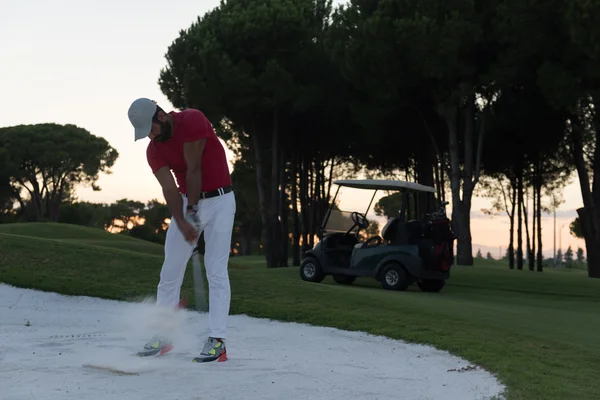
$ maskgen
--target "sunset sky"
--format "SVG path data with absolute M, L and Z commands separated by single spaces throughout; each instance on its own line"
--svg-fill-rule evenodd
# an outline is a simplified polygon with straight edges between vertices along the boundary
M 179 30 L 187 28 L 200 15 L 220 4 L 218 0 L 177 0 L 169 2 L 150 0 L 88 2 L 69 0 L 45 1 L 35 0 L 4 3 L 0 17 L 1 48 L 3 61 L 0 65 L 0 126 L 49 122 L 75 124 L 103 137 L 121 153 L 111 175 L 102 176 L 99 181 L 102 191 L 81 188 L 77 192 L 81 200 L 109 202 L 124 198 L 146 201 L 152 198 L 163 200 L 159 186 L 146 163 L 145 154 L 146 140 L 133 143 L 133 130 L 127 118 L 127 110 L 131 102 L 138 97 L 151 97 L 168 111 L 172 107 L 157 85 L 160 69 L 164 67 L 167 48 L 179 34 Z M 472 230 L 475 253 L 480 246 L 484 253 L 490 250 L 495 257 L 505 252 L 508 241 L 508 219 L 506 215 L 490 218 L 483 215 L 480 210 L 490 206 L 487 199 L 474 199 L 472 213 Z M 570 236 L 568 225 L 576 216 L 575 209 L 582 206 L 578 177 L 574 175 L 571 183 L 564 191 L 565 202 L 557 211 L 557 246 L 562 226 L 562 246 L 585 247 L 583 241 Z M 369 193 L 349 192 L 342 197 L 342 208 L 346 210 L 364 210 L 369 200 Z M 553 220 L 551 215 L 543 215 L 543 239 L 545 256 L 551 255 L 553 243 Z

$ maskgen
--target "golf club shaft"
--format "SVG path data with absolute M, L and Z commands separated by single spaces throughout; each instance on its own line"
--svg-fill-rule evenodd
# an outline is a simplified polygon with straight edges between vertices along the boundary
M 200 253 L 196 247 L 192 255 L 193 268 L 194 288 L 195 301 L 196 309 L 204 312 L 208 312 L 208 305 L 204 282 L 204 278 L 202 266 L 200 258 Z

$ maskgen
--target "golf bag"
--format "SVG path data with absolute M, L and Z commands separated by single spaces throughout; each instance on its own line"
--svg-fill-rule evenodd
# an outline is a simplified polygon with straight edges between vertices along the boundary
M 454 263 L 454 259 L 453 244 L 456 236 L 452 230 L 449 218 L 431 219 L 431 238 L 434 244 L 435 258 L 435 263 L 438 267 L 437 269 L 444 272 L 449 270 Z

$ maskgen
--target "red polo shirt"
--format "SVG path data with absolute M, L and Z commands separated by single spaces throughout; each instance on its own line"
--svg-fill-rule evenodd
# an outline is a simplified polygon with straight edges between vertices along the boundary
M 186 181 L 185 183 L 187 168 L 183 153 L 183 143 L 207 138 L 201 163 L 202 183 L 201 191 L 211 191 L 231 184 L 231 180 L 225 150 L 214 131 L 210 122 L 201 111 L 194 109 L 187 109 L 180 112 L 169 112 L 173 117 L 173 136 L 168 140 L 162 143 L 151 139 L 146 152 L 148 163 L 154 174 L 159 169 L 166 166 L 174 173 L 180 193 L 187 194 Z

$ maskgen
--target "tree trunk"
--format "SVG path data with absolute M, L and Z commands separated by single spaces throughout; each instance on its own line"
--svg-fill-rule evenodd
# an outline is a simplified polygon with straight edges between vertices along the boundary
M 508 242 L 508 269 L 515 269 L 515 208 L 517 204 L 517 183 L 513 175 L 509 179 L 510 185 L 510 189 L 511 209 L 509 214 L 508 212 L 508 217 L 510 220 L 510 232 Z
M 438 103 L 438 112 L 444 119 L 448 128 L 448 143 L 450 162 L 450 172 L 453 210 L 452 214 L 453 224 L 456 229 L 457 243 L 456 264 L 461 265 L 473 265 L 472 242 L 470 227 L 470 216 L 473 191 L 479 181 L 484 138 L 485 134 L 485 112 L 482 116 L 477 141 L 474 128 L 475 114 L 475 96 L 474 91 L 469 96 L 464 109 L 464 153 L 464 170 L 460 170 L 460 160 L 458 127 L 459 101 L 448 103 Z M 461 190 L 462 181 L 462 199 L 460 198 Z
M 458 136 L 456 119 L 457 107 L 452 107 L 444 111 L 444 115 L 449 129 L 449 148 L 451 165 L 450 172 L 450 177 L 452 196 L 452 220 L 457 240 L 457 250 L 456 265 L 472 265 L 472 250 L 469 258 L 468 244 L 470 234 L 466 229 L 466 222 L 464 213 L 462 209 L 462 202 L 460 196 L 461 174 L 459 161 L 458 140 Z
M 329 207 L 329 203 L 331 199 L 331 189 L 333 182 L 333 175 L 335 164 L 335 157 L 331 157 L 331 162 L 328 180 L 327 194 L 326 196 L 327 202 L 326 206 Z
M 271 180 L 270 184 L 271 206 L 269 210 L 270 214 L 270 228 L 271 242 L 272 246 L 270 247 L 271 257 L 273 261 L 270 267 L 277 267 L 281 266 L 281 224 L 278 204 L 280 199 L 279 185 L 280 181 L 279 177 L 280 169 L 279 167 L 280 163 L 279 156 L 280 158 L 279 145 L 278 113 L 275 109 L 273 113 L 273 126 L 271 140 Z
M 529 228 L 528 218 L 529 214 L 527 210 L 528 196 L 524 196 L 523 201 L 523 209 L 526 238 L 526 242 L 527 260 L 529 266 L 532 271 L 533 269 L 533 265 L 534 261 L 532 256 L 531 239 Z
M 416 169 L 418 177 L 418 183 L 427 186 L 435 187 L 434 178 L 434 163 L 435 155 L 431 147 L 431 145 L 425 136 L 422 136 L 420 140 L 418 159 L 416 161 Z M 417 195 L 418 201 L 417 203 L 418 209 L 416 210 L 418 218 L 426 213 L 430 213 L 436 211 L 437 208 L 434 201 L 434 194 L 425 192 L 419 192 Z
M 313 162 L 312 158 L 307 158 L 306 166 L 308 175 L 308 194 L 307 198 L 308 202 L 308 230 L 309 234 L 308 241 L 308 248 L 314 247 L 315 224 L 314 225 L 316 208 L 314 192 L 314 171 Z
M 596 212 L 592 213 L 584 207 L 577 210 L 585 240 L 587 254 L 588 272 L 588 277 L 593 278 L 600 278 L 600 234 L 594 227 L 594 218 L 596 221 L 600 220 L 600 215 Z
M 251 222 L 246 223 L 242 223 L 240 227 L 240 247 L 241 247 L 240 251 L 242 256 L 248 256 L 252 254 L 252 240 L 253 240 L 252 236 L 253 226 Z
M 439 202 L 442 202 L 442 193 L 439 164 L 439 160 L 437 156 L 436 155 L 434 162 L 434 177 L 436 192 L 437 198 Z
M 269 212 L 270 208 L 270 198 L 268 195 L 269 182 L 265 177 L 266 169 L 264 165 L 264 160 L 265 146 L 261 143 L 261 139 L 256 132 L 252 136 L 256 164 L 257 186 L 259 201 L 259 206 L 262 224 L 261 237 L 261 242 L 266 259 L 268 269 L 274 267 L 274 263 L 272 250 L 273 246 L 271 231 L 270 218 Z
M 308 180 L 307 157 L 303 156 L 300 169 L 300 198 L 301 206 L 302 228 L 302 252 L 309 250 L 309 238 L 308 240 L 309 232 L 309 219 Z
M 65 198 L 65 186 L 64 179 L 62 176 L 59 180 L 58 184 L 53 185 L 53 189 L 52 192 L 46 191 L 46 195 L 48 200 L 46 207 L 47 217 L 49 221 L 54 222 L 58 222 L 60 215 L 60 207 L 63 202 Z
M 531 256 L 529 267 L 530 271 L 535 271 L 536 261 L 536 255 L 537 225 L 537 191 L 536 187 L 537 177 L 537 164 L 535 164 L 533 177 L 532 184 L 533 189 L 532 202 L 532 242 L 531 251 L 530 258 Z
M 58 222 L 58 214 L 60 206 L 64 197 L 63 190 L 63 179 L 61 175 L 56 182 L 55 177 L 48 177 L 43 175 L 43 186 L 42 191 L 46 194 L 44 195 L 45 213 L 45 218 L 49 221 L 54 222 Z M 51 189 L 50 190 L 50 184 L 51 182 Z
M 543 263 L 542 240 L 542 236 L 541 213 L 541 182 L 542 182 L 540 173 L 536 176 L 536 180 L 537 194 L 536 193 L 537 201 L 537 207 L 536 211 L 538 244 L 537 249 L 537 271 L 542 273 L 543 269 Z M 541 172 L 541 169 L 537 171 Z
M 462 237 L 462 240 L 457 242 L 457 265 L 468 266 L 472 266 L 473 262 L 472 243 L 470 229 L 470 219 L 467 211 L 463 209 L 465 208 L 462 204 L 457 207 L 453 207 L 452 218 L 456 232 L 458 232 L 457 236 Z
M 34 173 L 33 178 L 36 180 L 31 181 L 33 189 L 33 193 L 31 191 L 32 203 L 35 213 L 35 221 L 39 222 L 43 220 L 45 216 L 45 209 L 41 191 L 39 185 L 38 181 L 36 179 L 37 177 Z
M 583 151 L 583 141 L 580 122 L 576 116 L 572 120 L 572 133 L 574 162 L 577 168 L 584 207 L 577 210 L 580 220 L 586 246 L 588 266 L 588 277 L 596 278 L 600 278 L 600 215 L 596 207 L 596 203 L 590 186 L 590 182 Z M 593 168 L 594 176 L 597 177 L 600 173 L 600 160 L 596 157 Z M 596 143 L 599 143 L 600 135 L 598 130 L 596 130 Z
M 329 162 L 325 164 L 322 160 L 321 165 L 321 180 L 320 203 L 319 214 L 317 222 L 317 227 L 321 225 L 325 214 L 328 208 L 329 199 L 327 195 L 330 180 L 332 171 Z M 329 166 L 329 174 L 326 172 Z M 333 163 L 333 158 L 330 162 Z
M 523 267 L 523 246 L 522 223 L 523 225 L 522 216 L 523 192 L 523 183 L 522 178 L 523 172 L 520 168 L 517 180 L 518 184 L 518 189 L 517 210 L 518 214 L 517 231 L 517 269 L 522 271 Z
M 326 192 L 327 181 L 325 169 L 326 169 L 327 165 L 324 161 L 325 160 L 321 160 L 321 167 L 319 172 L 320 174 L 320 204 L 321 206 L 319 215 L 319 219 L 318 223 L 320 223 L 322 219 L 320 219 L 323 214 L 322 210 L 326 196 L 325 194 Z
M 280 153 L 280 194 L 279 211 L 281 222 L 281 239 L 280 262 L 280 266 L 284 267 L 288 267 L 289 253 L 289 208 L 287 192 L 288 178 L 286 166 L 287 164 L 284 149 Z
M 529 267 L 530 271 L 535 271 L 536 261 L 536 249 L 537 233 L 536 235 L 537 229 L 537 207 L 535 193 L 535 187 L 533 191 L 532 214 L 532 221 L 531 240 L 530 259 L 529 263 Z
M 446 176 L 444 172 L 445 170 L 446 158 L 446 154 L 442 152 L 440 162 L 440 179 L 441 197 L 441 201 L 446 201 L 446 190 L 445 192 L 446 186 Z
M 443 180 L 444 168 L 442 160 L 442 154 L 426 119 L 419 108 L 416 109 L 428 134 L 429 140 L 424 140 L 423 134 L 421 137 L 421 144 L 420 148 L 421 156 L 425 155 L 425 158 L 419 158 L 420 163 L 427 163 L 430 168 L 431 166 L 432 174 L 431 182 L 429 182 L 429 171 L 424 170 L 417 172 L 420 178 L 422 173 L 427 174 L 427 178 L 424 179 L 424 182 L 419 181 L 419 183 L 426 185 L 437 187 L 437 193 L 438 201 L 443 202 Z M 434 212 L 436 207 L 434 203 L 424 208 L 429 212 Z M 426 197 L 430 198 L 433 196 L 428 196 Z
M 311 224 L 312 227 L 311 232 L 311 237 L 314 237 L 316 235 L 318 227 L 322 220 L 319 220 L 322 205 L 321 198 L 321 180 L 322 174 L 321 161 L 318 155 L 313 164 L 314 171 L 313 174 L 313 192 L 312 201 L 314 206 L 313 209 Z M 311 243 L 311 248 L 315 244 Z
M 298 174 L 298 165 L 299 161 L 295 152 L 292 153 L 291 170 L 291 177 L 290 181 L 292 193 L 291 192 L 292 212 L 292 223 L 293 237 L 292 264 L 295 266 L 299 266 L 301 262 L 300 241 L 301 232 L 300 231 L 300 226 L 298 208 L 298 182 L 297 178 Z

